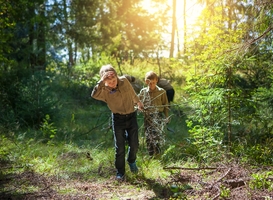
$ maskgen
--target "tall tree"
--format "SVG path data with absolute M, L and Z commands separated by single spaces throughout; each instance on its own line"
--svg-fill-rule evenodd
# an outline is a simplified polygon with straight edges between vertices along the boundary
M 11 23 L 11 25 L 1 27 L 4 32 L 9 33 L 4 37 L 1 38 L 9 37 L 9 41 L 5 46 L 8 51 L 3 51 L 4 57 L 13 62 L 11 62 L 15 66 L 36 69 L 38 68 L 44 70 L 45 68 L 45 57 L 46 51 L 45 47 L 46 37 L 45 38 L 46 31 L 45 26 L 46 28 L 45 6 L 44 1 L 40 0 L 35 2 L 28 2 L 21 0 L 16 2 L 11 2 L 8 4 L 0 4 L 5 6 L 1 7 L 2 10 L 2 14 L 4 18 L 4 24 L 7 24 Z
M 42 70 L 46 70 L 46 38 L 47 26 L 47 22 L 45 14 L 46 10 L 45 9 L 46 4 L 45 4 L 44 0 L 38 0 L 34 5 L 34 19 L 36 19 L 32 27 L 34 27 L 33 32 L 34 30 L 34 39 L 33 44 L 32 44 L 35 50 L 33 53 L 34 53 L 35 60 L 32 64 L 31 62 L 32 68 L 36 68 Z
M 168 57 L 173 58 L 174 50 L 174 41 L 175 37 L 176 23 L 176 0 L 171 1 L 173 2 L 172 5 L 172 26 L 171 39 L 170 54 L 170 56 Z
M 183 17 L 184 33 L 184 43 L 183 48 L 184 46 L 183 51 L 184 55 L 185 54 L 187 53 L 186 48 L 187 50 L 187 25 L 186 12 L 187 4 L 187 0 L 184 0 L 183 13 Z
M 21 66 L 26 66 L 30 68 L 34 68 L 45 69 L 47 63 L 45 59 L 60 59 L 51 51 L 62 52 L 67 52 L 70 65 L 74 65 L 77 61 L 77 57 L 81 51 L 83 59 L 88 59 L 95 55 L 103 53 L 114 56 L 120 59 L 127 59 L 139 56 L 146 56 L 151 53 L 155 53 L 161 49 L 166 49 L 162 33 L 166 32 L 165 26 L 169 20 L 167 17 L 168 7 L 162 6 L 166 0 L 154 1 L 158 6 L 159 10 L 153 14 L 149 13 L 141 5 L 142 0 L 134 1 L 120 0 L 116 1 L 96 0 L 75 0 L 71 1 L 63 0 L 55 0 L 53 1 L 41 0 L 34 2 L 28 2 L 20 0 L 10 9 L 11 13 L 6 13 L 10 21 L 14 21 L 16 24 L 11 31 L 11 26 L 5 29 L 12 33 L 10 36 L 11 41 L 10 46 L 11 50 L 8 56 L 4 56 L 1 58 L 11 57 Z M 50 51 L 50 55 L 45 53 Z
M 9 42 L 13 40 L 13 32 L 15 29 L 16 24 L 15 24 L 12 5 L 8 2 L 3 0 L 0 0 L 1 7 L 0 8 L 0 44 L 1 42 L 0 49 L 0 60 L 1 66 L 0 70 L 2 70 L 7 71 L 9 67 L 10 64 L 9 55 L 12 51 L 13 50 Z

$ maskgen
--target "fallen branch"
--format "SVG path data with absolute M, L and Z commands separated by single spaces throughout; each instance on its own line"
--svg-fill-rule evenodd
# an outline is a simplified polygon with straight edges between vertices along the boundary
M 212 198 L 212 200 L 215 200 L 219 198 L 221 194 L 221 192 L 219 188 L 220 187 L 214 187 L 217 189 L 218 193 L 217 195 Z
M 231 168 L 229 168 L 227 172 L 221 177 L 215 181 L 215 182 L 211 184 L 210 188 L 216 187 L 214 186 L 219 182 L 225 177 L 227 176 L 227 175 L 231 170 Z
M 191 168 L 177 167 L 165 167 L 162 169 L 167 170 L 177 169 L 186 170 L 208 170 L 223 169 L 228 169 L 225 167 L 207 167 L 195 168 Z
M 227 175 L 231 170 L 231 168 L 229 168 L 227 172 L 221 177 L 216 181 L 216 183 L 220 181 L 226 176 L 227 176 Z
M 238 180 L 227 180 L 223 182 L 229 186 L 229 187 L 234 188 L 240 187 L 246 185 L 244 180 L 240 179 Z

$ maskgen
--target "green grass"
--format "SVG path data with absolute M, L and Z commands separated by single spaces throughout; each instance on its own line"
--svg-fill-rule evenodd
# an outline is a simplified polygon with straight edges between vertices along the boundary
M 60 99 L 59 106 L 60 109 L 51 116 L 43 121 L 43 129 L 21 128 L 6 129 L 0 126 L 0 133 L 1 137 L 0 146 L 0 161 L 2 168 L 0 176 L 7 180 L 10 176 L 22 176 L 26 173 L 32 172 L 36 176 L 55 177 L 56 179 L 88 181 L 92 180 L 102 182 L 110 179 L 114 177 L 116 173 L 114 163 L 114 145 L 112 129 L 109 128 L 111 117 L 108 107 L 103 103 L 93 100 L 88 89 L 73 84 L 69 84 L 67 79 L 63 85 L 63 78 L 56 78 L 56 83 L 52 83 L 52 92 L 56 94 Z M 158 179 L 165 179 L 171 174 L 162 168 L 172 162 L 176 162 L 179 158 L 183 157 L 183 152 L 177 152 L 173 147 L 170 151 L 170 146 L 174 145 L 175 147 L 181 145 L 187 135 L 187 130 L 185 122 L 185 117 L 178 107 L 173 106 L 171 112 L 172 118 L 168 126 L 171 131 L 166 130 L 165 137 L 166 141 L 162 149 L 162 158 L 152 159 L 148 156 L 143 129 L 143 114 L 139 112 L 137 116 L 138 120 L 140 145 L 137 161 L 140 172 L 137 176 L 128 172 L 130 168 L 126 167 L 127 180 L 137 184 L 141 187 L 148 187 L 147 183 L 138 180 L 148 180 L 154 185 Z M 8 184 L 1 189 L 1 192 L 12 192 L 19 195 L 23 193 L 38 191 L 40 186 L 22 182 L 22 187 L 13 188 L 12 184 Z M 137 68 L 141 70 L 127 68 L 124 72 L 140 78 L 146 73 L 147 68 L 151 64 L 142 64 Z M 76 192 L 72 188 L 59 187 L 59 193 L 67 194 Z
M 89 91 L 85 88 L 78 92 L 78 85 L 66 86 L 65 83 L 61 90 L 56 90 L 60 98 L 61 109 L 43 123 L 43 129 L 23 128 L 7 128 L 0 126 L 0 165 L 1 169 L 0 180 L 7 180 L 7 183 L 1 188 L 0 193 L 12 193 L 19 196 L 22 194 L 35 192 L 45 188 L 45 186 L 33 183 L 27 178 L 29 173 L 42 183 L 44 178 L 53 179 L 61 182 L 59 186 L 54 185 L 54 189 L 59 193 L 68 195 L 78 193 L 77 187 L 69 187 L 60 181 L 79 182 L 84 185 L 85 182 L 92 183 L 92 182 L 103 183 L 113 179 L 116 173 L 114 163 L 114 147 L 113 134 L 110 125 L 110 112 L 107 106 L 103 103 L 94 100 L 90 98 Z M 126 189 L 132 189 L 131 186 L 140 191 L 144 188 L 154 191 L 158 197 L 163 191 L 167 192 L 166 196 L 171 196 L 179 198 L 183 196 L 182 191 L 191 186 L 186 184 L 173 187 L 167 182 L 176 172 L 176 170 L 165 170 L 164 167 L 176 166 L 194 168 L 211 165 L 204 160 L 197 160 L 198 150 L 188 138 L 188 131 L 186 123 L 187 118 L 186 113 L 188 108 L 184 108 L 182 103 L 183 89 L 174 83 L 176 91 L 175 101 L 171 106 L 170 114 L 171 118 L 170 122 L 165 128 L 165 142 L 162 148 L 161 156 L 154 158 L 149 157 L 146 147 L 143 126 L 143 115 L 140 111 L 137 116 L 139 127 L 140 148 L 138 153 L 137 164 L 139 168 L 139 175 L 131 174 L 127 165 L 126 170 L 126 179 L 131 184 L 122 186 Z M 124 72 L 139 77 L 143 76 L 150 65 L 146 63 L 142 63 L 138 67 L 132 68 L 128 67 Z M 255 175 L 255 180 L 251 183 L 253 188 L 263 186 L 267 177 Z M 206 173 L 202 174 L 204 180 L 211 178 Z M 267 189 L 272 190 L 272 184 L 266 182 Z M 228 190 L 223 187 L 224 195 L 228 196 Z M 223 158 L 222 163 L 229 163 L 228 159 Z M 121 185 L 112 181 L 113 187 Z M 118 194 L 114 194 L 113 199 L 118 199 Z M 13 181 L 13 177 L 20 182 Z M 125 195 L 132 196 L 130 192 Z M 195 185 L 197 190 L 200 185 Z M 149 68 L 149 69 L 158 70 L 155 68 Z
M 2 171 L 1 177 L 7 177 L 12 174 L 21 174 L 25 172 L 31 172 L 49 177 L 58 177 L 59 179 L 88 181 L 89 180 L 103 181 L 107 180 L 115 175 L 113 135 L 112 131 L 109 127 L 110 112 L 106 106 L 96 102 L 91 102 L 90 105 L 82 106 L 63 107 L 58 119 L 50 122 L 47 129 L 56 129 L 56 134 L 54 138 L 44 138 L 43 130 L 28 129 L 5 133 L 1 133 L 0 149 L 1 163 L 5 166 Z M 137 162 L 140 172 L 137 177 L 133 174 L 129 173 L 129 167 L 126 168 L 127 176 L 127 180 L 139 183 L 139 178 L 150 180 L 163 179 L 171 175 L 162 168 L 172 159 L 172 154 L 168 154 L 168 160 L 154 159 L 150 158 L 147 153 L 143 130 L 143 117 L 142 113 L 138 113 L 137 118 L 138 116 L 140 145 Z M 185 126 L 184 119 L 175 117 L 168 126 L 175 132 L 166 131 L 166 142 L 162 149 L 164 152 L 168 149 L 170 145 L 174 143 L 178 144 L 183 141 L 187 131 Z M 39 186 L 34 186 L 27 183 L 21 183 L 22 187 L 14 190 L 10 184 L 3 188 L 2 192 L 12 191 L 19 194 L 27 192 L 39 191 Z M 64 194 L 76 192 L 73 189 L 61 188 L 58 193 Z

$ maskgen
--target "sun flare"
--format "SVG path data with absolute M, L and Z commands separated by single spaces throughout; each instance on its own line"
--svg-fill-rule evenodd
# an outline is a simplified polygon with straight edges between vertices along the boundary
M 186 20 L 187 25 L 194 25 L 196 22 L 202 10 L 202 6 L 195 1 L 187 1 L 186 8 L 186 13 L 182 12 L 184 11 L 184 1 L 180 0 L 176 0 L 176 18 L 178 27 L 183 27 L 183 23 L 184 15 L 186 15 Z M 153 14 L 158 11 L 158 7 L 157 9 L 156 4 L 153 0 L 143 0 L 141 4 L 145 10 L 149 12 L 151 14 Z M 173 0 L 169 0 L 167 1 L 168 7 L 169 5 L 171 9 L 170 10 L 169 16 L 171 19 L 172 15 Z
M 196 25 L 198 18 L 200 15 L 203 8 L 200 4 L 197 3 L 197 0 L 188 0 L 186 5 L 186 9 L 185 10 L 184 7 L 184 1 L 180 0 L 176 0 L 176 17 L 177 31 L 175 35 L 176 39 L 175 39 L 174 43 L 178 43 L 178 41 L 183 41 L 185 30 L 187 36 L 191 36 L 191 34 L 197 30 L 199 29 Z M 141 5 L 145 10 L 151 14 L 158 12 L 158 4 L 160 3 L 155 3 L 155 1 L 151 0 L 143 0 L 141 4 Z M 164 36 L 166 42 L 171 42 L 172 23 L 170 23 L 167 28 L 168 32 L 167 34 L 163 32 L 163 38 Z M 167 4 L 163 6 L 168 6 L 170 7 L 170 11 L 167 17 L 171 18 L 172 20 L 173 4 L 173 0 L 167 0 Z M 186 27 L 184 24 L 184 16 L 186 16 Z M 182 44 L 175 44 L 175 46 L 179 45 L 180 46 Z

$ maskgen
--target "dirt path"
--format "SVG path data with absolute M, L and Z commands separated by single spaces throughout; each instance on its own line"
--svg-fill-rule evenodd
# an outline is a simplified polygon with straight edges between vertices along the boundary
M 252 172 L 239 166 L 229 166 L 222 166 L 217 168 L 189 169 L 184 168 L 170 169 L 165 170 L 173 170 L 172 176 L 165 180 L 153 180 L 142 177 L 136 177 L 120 182 L 116 181 L 114 177 L 103 181 L 97 180 L 83 181 L 79 179 L 67 179 L 55 177 L 47 177 L 30 171 L 19 174 L 6 175 L 0 177 L 0 199 L 5 200 L 22 200 L 56 199 L 64 200 L 68 199 L 79 200 L 87 199 L 102 200 L 107 200 L 111 199 L 122 200 L 175 199 L 217 199 L 264 200 L 273 200 L 273 185 L 271 176 L 254 179 L 250 175 L 255 172 L 254 168 Z M 268 171 L 272 173 L 272 169 L 267 169 Z

